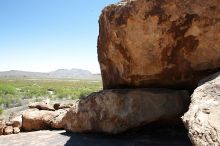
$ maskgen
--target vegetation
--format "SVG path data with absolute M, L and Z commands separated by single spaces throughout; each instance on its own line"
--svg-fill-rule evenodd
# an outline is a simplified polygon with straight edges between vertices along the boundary
M 35 79 L 0 79 L 0 113 L 1 115 L 3 109 L 6 108 L 12 107 L 16 105 L 20 105 L 23 100 L 28 99 L 33 99 L 38 101 L 46 97 L 52 99 L 50 100 L 55 100 L 59 99 L 66 100 L 78 99 L 82 97 L 86 96 L 92 92 L 94 92 L 99 90 L 103 87 L 100 80 L 91 81 L 93 80 L 59 80 L 53 79 L 47 80 L 39 79 L 33 80 Z

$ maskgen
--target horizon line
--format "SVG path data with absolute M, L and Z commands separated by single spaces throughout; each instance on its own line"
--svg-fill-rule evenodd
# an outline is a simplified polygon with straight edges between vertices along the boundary
M 87 69 L 77 68 L 69 68 L 71 69 L 67 68 L 59 68 L 61 69 L 56 69 L 49 71 L 38 71 L 24 70 L 20 69 L 22 70 L 18 69 L 14 69 L 4 70 L 0 70 L 0 72 L 4 72 L 15 71 L 30 72 L 43 73 L 48 73 L 59 70 L 70 70 L 75 69 L 88 71 L 92 73 L 93 74 L 101 74 L 101 72 L 93 72 Z

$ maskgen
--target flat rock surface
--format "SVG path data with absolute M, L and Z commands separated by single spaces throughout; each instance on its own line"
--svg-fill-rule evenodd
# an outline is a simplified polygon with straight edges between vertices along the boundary
M 155 129 L 143 128 L 140 130 L 133 130 L 129 132 L 118 135 L 113 135 L 91 134 L 80 134 L 67 132 L 63 130 L 54 130 L 52 131 L 48 130 L 31 132 L 25 133 L 21 133 L 12 135 L 0 136 L 0 146 L 31 146 L 35 145 L 40 146 L 144 146 L 149 145 L 149 146 L 153 145 L 160 146 L 191 146 L 191 143 L 187 136 L 187 132 L 182 128 L 163 128 Z

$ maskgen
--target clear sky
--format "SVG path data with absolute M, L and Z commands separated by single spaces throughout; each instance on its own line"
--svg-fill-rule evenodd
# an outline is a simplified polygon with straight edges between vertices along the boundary
M 95 73 L 99 73 L 100 71 L 97 56 L 98 19 L 102 9 L 109 4 L 118 2 L 120 0 L 0 0 L 0 71 L 13 70 L 38 71 L 45 72 L 63 68 L 67 69 L 76 68 L 87 69 Z

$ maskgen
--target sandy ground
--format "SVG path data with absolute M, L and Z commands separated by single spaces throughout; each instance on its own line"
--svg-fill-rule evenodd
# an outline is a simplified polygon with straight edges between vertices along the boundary
M 114 135 L 92 134 L 80 134 L 68 132 L 64 130 L 52 130 L 54 131 L 47 130 L 39 131 L 24 133 L 17 134 L 12 135 L 0 136 L 0 146 L 191 146 L 191 143 L 187 136 L 187 132 L 182 128 L 175 129 L 171 128 L 162 128 L 158 129 L 146 128 L 141 129 L 143 130 L 133 131 L 129 132 L 118 135 Z

